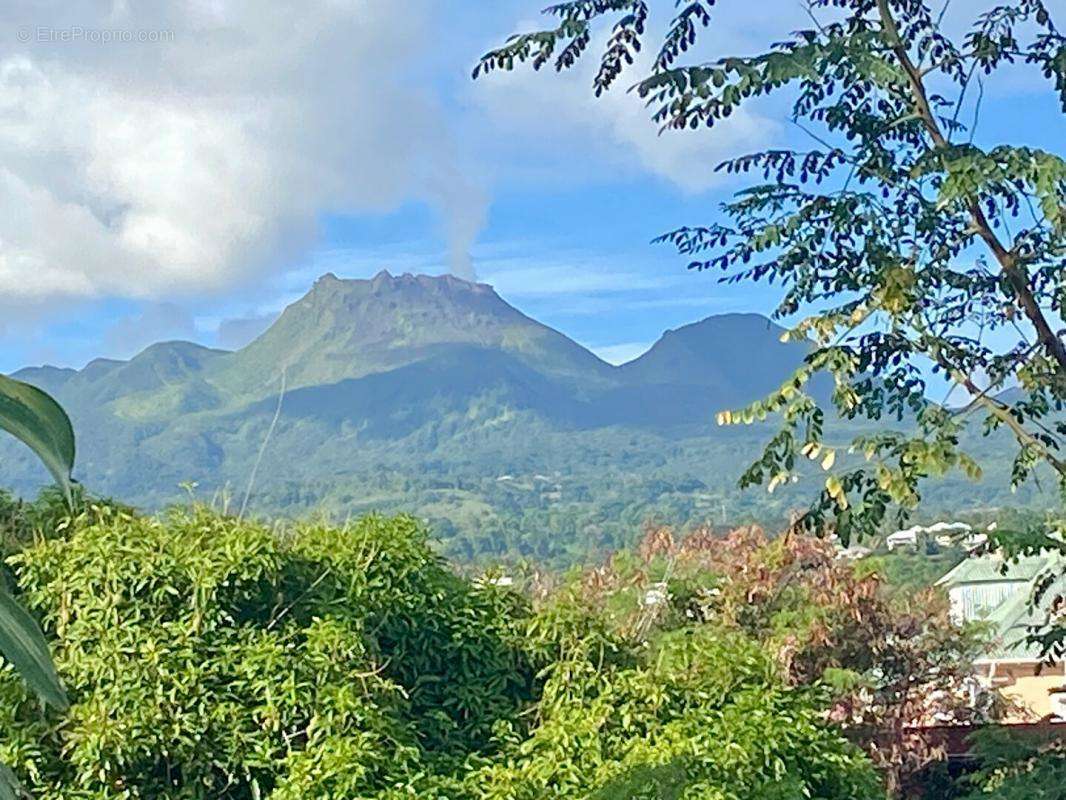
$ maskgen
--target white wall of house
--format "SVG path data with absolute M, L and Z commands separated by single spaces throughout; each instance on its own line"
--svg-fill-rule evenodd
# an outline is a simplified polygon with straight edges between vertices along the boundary
M 1003 581 L 997 582 L 984 582 L 954 585 L 948 591 L 952 617 L 958 622 L 977 621 L 985 618 L 992 611 L 1019 591 L 1025 591 L 1029 585 L 1027 581 Z

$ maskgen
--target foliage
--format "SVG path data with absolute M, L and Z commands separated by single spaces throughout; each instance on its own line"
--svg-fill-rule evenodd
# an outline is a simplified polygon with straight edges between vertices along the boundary
M 0 427 L 28 446 L 49 470 L 68 503 L 72 502 L 72 472 L 75 455 L 74 433 L 70 421 L 62 407 L 49 395 L 37 387 L 0 375 Z M 16 670 L 44 702 L 61 709 L 67 708 L 68 701 L 51 659 L 46 642 L 36 621 L 9 593 L 2 574 L 0 574 L 0 656 Z M 9 769 L 0 762 L 0 799 L 12 798 L 20 789 Z
M 942 548 L 936 547 L 934 552 L 920 550 L 916 553 L 903 549 L 873 556 L 867 559 L 867 564 L 881 574 L 890 590 L 902 593 L 911 593 L 932 587 L 937 580 L 946 574 L 966 557 L 965 551 L 954 547 Z
M 465 563 L 528 558 L 558 566 L 599 561 L 606 553 L 635 545 L 641 524 L 650 519 L 685 526 L 715 522 L 783 529 L 793 509 L 807 506 L 821 481 L 778 486 L 774 492 L 736 492 L 737 477 L 774 429 L 770 423 L 718 428 L 712 409 L 749 401 L 772 389 L 802 361 L 807 347 L 777 341 L 783 330 L 758 315 L 721 315 L 673 332 L 639 362 L 616 368 L 602 364 L 569 386 L 552 377 L 593 356 L 571 342 L 570 357 L 543 351 L 533 371 L 513 350 L 477 349 L 448 340 L 470 313 L 481 315 L 480 294 L 445 278 L 423 280 L 455 290 L 448 301 L 428 306 L 406 295 L 378 294 L 355 301 L 354 310 L 322 316 L 314 308 L 357 298 L 355 289 L 318 287 L 289 313 L 284 326 L 253 352 L 224 353 L 178 342 L 152 346 L 129 361 L 96 361 L 81 371 L 40 368 L 19 373 L 60 398 L 78 429 L 82 477 L 93 490 L 153 511 L 188 499 L 183 483 L 204 503 L 236 490 L 239 505 L 276 412 L 279 382 L 266 364 L 283 364 L 293 348 L 315 355 L 288 376 L 288 391 L 261 462 L 248 508 L 251 514 L 297 517 L 325 510 L 339 520 L 372 511 L 414 514 L 430 521 L 445 554 Z M 1048 505 L 1033 480 L 1011 493 L 1007 432 L 984 439 L 973 424 L 964 441 L 986 474 L 978 486 L 959 476 L 923 487 L 923 513 L 928 516 L 1010 504 Z M 47 476 L 26 449 L 0 441 L 5 483 L 29 497 Z M 408 314 L 424 312 L 434 327 L 416 335 L 440 339 L 428 358 L 425 349 L 405 350 Z M 868 419 L 827 421 L 827 435 L 844 439 L 879 431 Z M 514 342 L 524 348 L 542 326 L 522 316 L 524 334 Z M 498 301 L 503 322 L 519 313 Z M 387 359 L 369 344 L 373 337 L 392 354 Z M 808 462 L 806 477 L 821 474 L 817 463 Z
M 74 484 L 69 501 L 60 488 L 53 486 L 43 488 L 32 501 L 16 497 L 6 490 L 0 489 L 0 559 L 4 559 L 24 548 L 40 541 L 65 536 L 74 520 L 90 512 L 97 513 L 103 508 L 132 513 L 132 508 L 113 499 L 92 496 L 79 484 Z
M 644 521 L 670 522 L 684 529 L 710 523 L 759 524 L 772 531 L 786 528 L 792 511 L 810 499 L 803 482 L 773 492 L 736 492 L 735 481 L 742 465 L 768 428 L 660 435 L 617 428 L 569 432 L 519 418 L 510 429 L 494 428 L 489 439 L 434 434 L 432 450 L 419 450 L 428 430 L 410 439 L 362 442 L 357 448 L 335 431 L 337 454 L 326 457 L 314 442 L 321 431 L 300 430 L 307 438 L 300 444 L 279 426 L 263 460 L 250 509 L 262 518 L 298 518 L 323 511 L 338 521 L 370 512 L 411 513 L 428 521 L 442 553 L 457 562 L 481 564 L 528 559 L 555 568 L 598 562 L 608 553 L 636 545 Z M 138 507 L 152 509 L 189 499 L 177 484 L 186 479 L 200 480 L 194 496 L 223 508 L 226 481 L 239 488 L 238 505 L 253 462 L 232 452 L 217 469 L 163 448 L 157 437 L 127 448 L 120 438 L 113 456 L 105 460 L 107 475 L 95 473 L 94 491 L 113 493 Z M 1038 488 L 1028 485 L 1012 496 L 995 483 L 1010 470 L 998 457 L 1003 441 L 980 441 L 979 461 L 988 467 L 985 479 L 976 486 L 956 477 L 927 487 L 922 502 L 923 523 L 958 517 L 959 506 L 993 508 L 1009 501 L 1040 507 Z M 441 429 L 455 430 L 450 420 L 441 420 Z M 512 481 L 497 481 L 502 474 L 514 477 Z M 22 483 L 26 493 L 34 484 Z
M 72 484 L 71 473 L 73 469 L 75 456 L 75 444 L 73 428 L 65 411 L 50 395 L 33 385 L 0 375 L 0 427 L 10 433 L 30 448 L 46 467 L 67 498 L 71 498 Z
M 496 718 L 514 713 L 530 696 L 532 678 L 517 647 L 515 624 L 523 617 L 514 597 L 472 588 L 454 576 L 427 548 L 414 520 L 368 518 L 346 530 L 306 524 L 281 541 L 268 529 L 198 512 L 178 512 L 158 522 L 106 507 L 87 512 L 70 538 L 42 541 L 12 558 L 26 600 L 58 638 L 55 657 L 75 702 L 67 715 L 42 717 L 18 685 L 6 682 L 3 729 L 15 732 L 3 751 L 41 797 L 62 796 L 76 786 L 100 795 L 248 797 L 274 790 L 277 797 L 350 796 L 351 787 L 388 786 L 428 756 L 451 761 L 488 742 Z
M 771 541 L 758 529 L 739 529 L 723 539 L 699 531 L 679 542 L 667 528 L 650 530 L 636 555 L 618 556 L 602 568 L 585 573 L 575 588 L 578 605 L 605 609 L 619 631 L 632 637 L 705 626 L 714 630 L 734 630 L 759 643 L 772 655 L 783 678 L 793 686 L 825 685 L 833 694 L 829 715 L 865 750 L 882 772 L 892 793 L 898 792 L 944 754 L 930 747 L 915 727 L 931 722 L 967 724 L 996 718 L 1000 710 L 993 701 L 975 707 L 967 690 L 973 659 L 984 650 L 981 630 L 957 627 L 949 617 L 946 599 L 928 587 L 908 593 L 892 592 L 871 564 L 838 559 L 831 543 L 794 533 Z M 651 591 L 660 603 L 640 603 Z
M 1062 787 L 1066 785 L 1066 752 L 1059 737 L 1050 733 L 1022 734 L 991 729 L 974 736 L 974 750 L 979 766 L 975 772 L 961 780 L 964 800 L 976 800 L 992 797 L 1002 800 L 1050 800 L 1061 796 Z
M 518 594 L 489 580 L 468 581 L 454 574 L 428 547 L 423 528 L 411 518 L 370 517 L 339 528 L 312 521 L 272 529 L 198 509 L 176 509 L 159 518 L 145 518 L 105 504 L 88 507 L 61 536 L 39 537 L 10 559 L 23 599 L 43 620 L 73 702 L 68 712 L 41 709 L 10 672 L 0 672 L 0 756 L 40 800 L 67 798 L 197 798 L 412 797 L 470 800 L 570 797 L 876 798 L 883 792 L 869 763 L 827 720 L 823 690 L 791 685 L 755 642 L 739 632 L 719 633 L 710 626 L 677 626 L 640 639 L 618 633 L 603 610 L 585 606 L 563 588 L 534 608 Z
M 790 147 L 737 156 L 718 169 L 749 178 L 749 184 L 721 209 L 721 221 L 676 230 L 662 237 L 691 259 L 691 268 L 721 271 L 725 281 L 769 281 L 785 287 L 775 315 L 795 319 L 787 338 L 812 344 L 806 363 L 765 400 L 718 416 L 722 424 L 748 424 L 780 413 L 784 424 L 740 483 L 784 486 L 808 458 L 830 473 L 818 498 L 798 526 L 819 531 L 830 517 L 842 538 L 872 532 L 894 508 L 905 514 L 921 500 L 921 480 L 957 469 L 976 477 L 981 468 L 959 444 L 968 418 L 979 413 L 987 430 L 1008 430 L 1015 444 L 1011 484 L 1021 484 L 1039 464 L 1048 467 L 1066 493 L 1066 464 L 1059 453 L 1066 433 L 1066 344 L 1061 333 L 1066 292 L 1066 162 L 1056 154 L 1021 145 L 981 146 L 961 121 L 980 110 L 980 82 L 1012 65 L 1023 64 L 1049 80 L 1066 112 L 1066 41 L 1043 0 L 988 1 L 965 35 L 954 39 L 941 27 L 943 16 L 924 0 L 811 0 L 812 27 L 792 33 L 756 55 L 685 63 L 710 19 L 714 0 L 677 2 L 677 14 L 658 46 L 649 74 L 639 76 L 636 89 L 664 130 L 710 128 L 757 98 L 778 94 L 791 103 L 791 120 L 812 142 L 806 150 Z M 611 87 L 652 35 L 647 0 L 568 0 L 546 9 L 559 23 L 548 30 L 517 36 L 483 57 L 474 74 L 513 67 L 518 61 L 567 69 L 587 50 L 597 23 L 615 20 L 595 81 L 597 95 Z M 833 407 L 845 417 L 870 419 L 883 429 L 839 443 L 826 433 L 826 413 L 808 389 L 819 370 L 834 377 Z M 967 405 L 955 410 L 927 400 L 930 370 L 968 393 Z M 1066 654 L 1061 630 L 1042 642 L 1051 656 Z M 889 426 L 911 414 L 918 420 L 915 430 Z M 843 463 L 848 452 L 864 454 L 867 464 Z
M 773 678 L 773 665 L 755 644 L 740 637 L 725 637 L 705 627 L 671 632 L 656 638 L 632 667 L 600 666 L 595 642 L 567 651 L 551 668 L 540 708 L 541 722 L 528 740 L 519 743 L 508 759 L 480 770 L 472 777 L 481 797 L 503 800 L 537 800 L 546 796 L 612 799 L 707 797 L 760 798 L 875 798 L 883 793 L 866 761 L 822 721 L 816 696 L 810 690 L 787 687 Z

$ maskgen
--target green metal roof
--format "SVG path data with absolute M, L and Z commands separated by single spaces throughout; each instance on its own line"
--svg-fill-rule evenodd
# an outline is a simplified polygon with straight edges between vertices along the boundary
M 1015 659 L 1022 660 L 1040 660 L 1039 647 L 1025 642 L 1030 628 L 1045 625 L 1048 604 L 1055 596 L 1066 593 L 1066 576 L 1062 571 L 1063 559 L 1057 554 L 1021 558 L 1015 561 L 1006 561 L 989 555 L 967 558 L 937 581 L 937 585 L 949 589 L 955 587 L 975 584 L 1013 582 L 1024 584 L 991 611 L 983 621 L 992 626 L 994 643 L 986 659 L 997 660 Z M 1053 584 L 1043 596 L 1040 605 L 1031 606 L 1033 582 L 1042 575 L 1053 574 L 1057 576 Z
M 964 584 L 981 583 L 996 583 L 1008 581 L 1031 581 L 1048 566 L 1050 559 L 1045 556 L 1024 557 L 1016 561 L 1006 561 L 989 556 L 966 558 L 937 581 L 937 585 L 948 587 Z
M 1039 604 L 1035 606 L 1031 604 L 1032 592 L 1029 586 L 1018 591 L 990 613 L 986 621 L 993 626 L 995 643 L 988 657 L 994 659 L 1040 660 L 1040 648 L 1036 645 L 1025 641 L 1032 627 L 1041 627 L 1046 624 L 1048 606 L 1054 597 L 1066 593 L 1066 576 L 1060 575 L 1043 595 Z

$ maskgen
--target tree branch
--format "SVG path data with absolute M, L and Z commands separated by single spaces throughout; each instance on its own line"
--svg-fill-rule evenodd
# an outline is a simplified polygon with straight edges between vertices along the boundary
M 1011 412 L 1010 408 L 981 390 L 971 379 L 950 364 L 938 350 L 934 348 L 932 354 L 941 367 L 945 369 L 954 381 L 962 386 L 974 396 L 973 404 L 981 405 L 1011 430 L 1017 440 L 1022 444 L 1033 448 L 1039 452 L 1042 458 L 1057 471 L 1062 479 L 1066 479 L 1066 462 L 1055 456 L 1048 447 L 1023 426 Z
M 1066 383 L 1066 346 L 1050 326 L 1031 290 L 1026 271 L 1015 256 L 1001 242 L 989 223 L 979 202 L 975 200 L 968 207 L 975 230 L 995 257 L 1023 312 L 1034 327 L 1040 342 L 1050 357 L 1057 363 L 1059 383 Z M 907 76 L 916 109 L 937 150 L 947 149 L 951 144 L 944 135 L 931 109 L 923 81 L 923 76 L 910 57 L 890 10 L 888 0 L 877 0 L 877 7 L 889 45 Z

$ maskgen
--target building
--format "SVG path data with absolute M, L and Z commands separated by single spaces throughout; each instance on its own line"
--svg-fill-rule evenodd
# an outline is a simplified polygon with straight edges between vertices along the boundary
M 837 545 L 836 556 L 838 560 L 856 561 L 870 556 L 873 552 L 871 548 L 859 545 L 852 545 L 846 548 Z
M 1041 556 L 1029 557 L 1010 562 L 995 554 L 966 558 L 936 582 L 946 589 L 951 605 L 952 614 L 957 622 L 985 620 L 1008 599 L 1017 596 L 1028 597 L 1031 584 L 1048 566 L 1049 558 Z
M 892 551 L 900 547 L 917 548 L 923 538 L 934 539 L 940 546 L 947 547 L 958 544 L 969 550 L 973 550 L 987 542 L 987 534 L 975 533 L 970 525 L 962 522 L 938 522 L 929 526 L 915 526 L 894 532 L 886 537 L 885 543 L 888 550 Z
M 1066 591 L 1066 581 L 1062 574 L 1062 558 L 1054 555 L 1036 556 L 1007 562 L 997 554 L 965 559 L 936 583 L 947 590 L 953 617 L 960 622 L 983 622 L 990 626 L 994 643 L 988 654 L 975 662 L 977 677 L 984 686 L 997 689 L 1002 696 L 1018 707 L 1017 719 L 1066 718 L 1066 674 L 1063 663 L 1048 665 L 1041 662 L 1039 648 L 1026 640 L 1031 629 L 1046 624 L 1047 605 L 1051 598 Z M 1035 581 L 1050 576 L 1053 582 L 1040 604 L 1034 606 L 1032 600 Z

